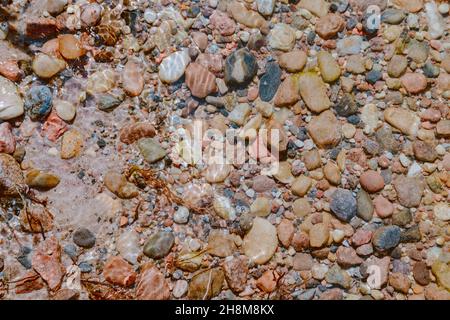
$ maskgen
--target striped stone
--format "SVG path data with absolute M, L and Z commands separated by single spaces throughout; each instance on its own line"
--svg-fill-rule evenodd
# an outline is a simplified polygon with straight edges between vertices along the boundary
M 216 77 L 207 69 L 201 65 L 196 63 L 192 63 L 187 67 L 185 76 L 186 78 L 186 83 L 188 87 L 191 91 L 192 95 L 199 98 L 204 98 L 217 90 L 216 83 Z

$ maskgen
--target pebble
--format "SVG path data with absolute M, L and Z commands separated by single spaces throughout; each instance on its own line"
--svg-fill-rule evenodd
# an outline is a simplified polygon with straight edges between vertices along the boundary
M 273 12 L 275 7 L 275 0 L 258 0 L 256 1 L 258 12 L 264 16 L 268 16 L 272 15 Z
M 300 74 L 298 82 L 300 94 L 305 103 L 310 110 L 314 112 L 319 113 L 325 110 L 330 108 L 331 103 L 328 97 L 327 92 L 325 85 L 320 77 L 317 74 L 310 72 Z
M 59 177 L 51 173 L 43 172 L 39 170 L 34 169 L 30 171 L 26 174 L 26 176 L 25 181 L 28 186 L 39 190 L 47 190 L 51 189 L 55 187 L 59 184 L 60 180 Z
M 210 232 L 208 240 L 208 245 L 207 249 L 209 254 L 223 258 L 230 256 L 236 251 L 236 247 L 232 237 L 227 233 L 220 230 L 215 229 Z
M 105 264 L 103 268 L 103 275 L 106 281 L 120 286 L 127 287 L 131 286 L 135 283 L 137 276 L 132 267 L 129 263 L 119 256 L 111 256 Z
M 413 150 L 416 160 L 427 162 L 434 162 L 438 157 L 438 155 L 434 147 L 428 143 L 423 141 L 416 140 L 413 144 Z
M 257 73 L 258 67 L 255 56 L 251 52 L 244 48 L 243 48 L 233 52 L 233 53 L 226 58 L 225 63 L 225 82 L 229 85 L 244 85 L 250 82 Z
M 420 204 L 422 197 L 424 189 L 423 183 L 419 179 L 415 177 L 408 177 L 400 175 L 394 181 L 394 187 L 397 193 L 398 200 L 400 204 L 408 208 L 412 207 L 416 207 Z
M 326 15 L 328 11 L 328 6 L 329 6 L 327 2 L 323 0 L 301 0 L 298 4 L 299 7 L 307 10 L 315 15 L 319 17 L 322 17 Z
M 300 100 L 300 97 L 297 79 L 291 76 L 285 79 L 279 86 L 276 94 L 274 100 L 274 105 L 277 107 L 285 107 L 293 105 Z
M 146 162 L 152 163 L 156 162 L 164 158 L 167 154 L 166 150 L 162 148 L 158 141 L 154 138 L 142 138 L 138 140 L 137 145 L 139 149 L 139 150 Z
M 123 70 L 122 77 L 123 88 L 126 93 L 132 97 L 139 96 L 143 90 L 144 86 L 144 78 L 141 70 L 137 63 L 132 61 L 128 61 L 125 66 Z
M 59 47 L 59 51 L 64 58 L 67 59 L 72 60 L 80 58 L 85 52 L 80 41 L 73 35 L 71 34 L 65 34 L 63 35 L 59 35 L 58 37 Z
M 189 284 L 186 280 L 177 280 L 175 284 L 173 289 L 172 294 L 175 298 L 181 298 L 187 293 Z
M 45 117 L 50 113 L 52 106 L 53 99 L 51 90 L 46 86 L 42 85 L 38 85 L 31 88 L 27 93 L 25 101 L 24 106 L 32 120 L 39 120 Z
M 279 64 L 281 68 L 285 69 L 289 72 L 293 73 L 298 72 L 302 70 L 306 64 L 307 60 L 307 54 L 303 51 L 293 49 L 295 50 L 288 52 L 286 52 L 279 56 Z
M 357 203 L 355 198 L 349 190 L 338 188 L 331 196 L 330 208 L 333 213 L 340 219 L 344 221 L 348 222 L 356 215 L 357 211 Z
M 92 248 L 95 245 L 96 239 L 95 235 L 88 229 L 84 228 L 79 228 L 81 229 L 76 230 L 73 235 L 73 242 L 80 247 L 88 249 Z
M 329 229 L 327 225 L 323 223 L 320 223 L 313 225 L 309 231 L 310 246 L 313 248 L 319 248 L 323 246 L 328 242 L 329 236 Z
M 407 73 L 401 77 L 401 82 L 403 86 L 409 93 L 416 94 L 421 92 L 425 90 L 427 86 L 427 81 L 426 77 L 422 74 L 416 73 Z
M 168 83 L 173 83 L 180 79 L 183 75 L 187 67 L 190 62 L 190 58 L 187 50 L 183 50 L 175 52 L 164 58 L 159 67 L 159 77 L 161 81 Z
M 45 79 L 49 79 L 66 68 L 66 64 L 64 60 L 42 53 L 38 53 L 34 58 L 32 64 L 32 68 L 35 73 L 40 77 Z
M 4 122 L 0 124 L 0 153 L 11 154 L 15 153 L 16 147 L 16 142 L 14 134 L 12 132 L 12 128 L 9 122 Z
M 374 200 L 373 202 L 375 207 L 375 211 L 376 211 L 378 217 L 382 218 L 386 218 L 391 216 L 394 210 L 392 203 L 381 195 L 378 195 Z
M 267 40 L 270 48 L 276 50 L 286 51 L 290 51 L 294 48 L 296 38 L 294 29 L 287 25 L 282 23 L 279 23 L 274 25 L 269 34 Z
M 340 143 L 341 139 L 341 128 L 339 123 L 332 111 L 328 110 L 323 112 L 319 115 L 314 117 L 308 125 L 307 127 L 308 133 L 316 144 L 322 148 L 330 148 L 334 147 Z
M 230 289 L 235 293 L 239 293 L 245 290 L 247 280 L 248 270 L 248 258 L 242 255 L 237 257 L 230 257 L 224 260 L 223 268 L 225 273 L 225 278 Z
M 369 194 L 362 189 L 358 192 L 357 197 L 357 216 L 366 221 L 370 221 L 372 219 L 374 210 L 374 206 L 371 199 Z
M 260 78 L 259 89 L 259 96 L 262 101 L 267 102 L 271 101 L 277 92 L 278 88 L 281 83 L 281 70 L 277 63 L 272 62 L 267 65 L 265 74 Z
M 337 285 L 343 288 L 350 288 L 352 279 L 348 273 L 344 270 L 342 270 L 339 266 L 335 264 L 330 268 L 329 269 L 326 274 L 325 279 L 328 283 Z
M 222 289 L 222 287 L 224 280 L 224 273 L 222 268 L 213 268 L 200 271 L 192 277 L 189 283 L 188 296 L 189 299 L 197 300 L 201 300 L 210 299 L 218 295 Z
M 153 259 L 160 259 L 166 256 L 169 252 L 174 244 L 175 239 L 173 233 L 164 231 L 157 231 L 148 239 L 144 245 L 143 251 L 146 256 Z
M 354 55 L 360 53 L 363 42 L 362 36 L 358 36 L 354 35 L 356 36 L 351 36 L 343 38 L 338 40 L 336 45 L 337 49 L 337 51 L 341 56 L 350 55 Z
M 193 96 L 200 98 L 204 98 L 209 95 L 217 91 L 216 81 L 216 77 L 206 68 L 199 64 L 195 63 L 190 63 L 186 70 L 186 84 L 189 88 Z
M 83 147 L 83 140 L 84 140 L 80 132 L 74 129 L 73 129 L 64 133 L 62 137 L 61 144 L 61 151 L 60 155 L 62 159 L 70 159 L 78 156 L 80 153 Z
M 259 264 L 263 264 L 270 260 L 274 254 L 278 246 L 278 241 L 276 229 L 270 222 L 263 218 L 257 217 L 253 220 L 253 225 L 249 232 L 245 236 L 243 242 L 243 248 L 245 255 L 251 259 L 254 263 Z
M 174 217 L 173 218 L 175 223 L 182 224 L 186 224 L 189 220 L 190 213 L 189 212 L 188 208 L 182 206 L 178 208 L 178 210 L 174 213 Z
M 341 71 L 339 66 L 330 53 L 325 51 L 318 52 L 317 59 L 320 71 L 322 77 L 325 82 L 330 83 L 334 82 L 339 79 L 340 75 L 341 75 Z
M 316 21 L 315 30 L 318 35 L 322 38 L 326 40 L 335 37 L 338 33 L 338 32 L 342 31 L 345 25 L 344 19 L 338 14 L 334 13 L 328 13 L 328 14 L 320 18 Z
M 408 110 L 402 108 L 394 107 L 390 107 L 384 111 L 384 119 L 391 125 L 405 134 L 412 136 L 416 136 L 419 128 L 420 121 L 419 117 L 412 112 Z
M 255 199 L 255 201 L 251 204 L 250 209 L 250 211 L 253 215 L 263 217 L 265 217 L 269 215 L 271 210 L 271 204 L 270 200 L 264 197 L 259 197 Z
M 448 204 L 442 203 L 437 203 L 434 207 L 433 212 L 435 217 L 439 219 L 439 220 L 446 221 L 450 220 L 450 208 Z
M 72 121 L 75 117 L 76 113 L 76 108 L 74 104 L 68 101 L 60 100 L 55 100 L 53 103 L 56 112 L 58 116 L 59 117 L 63 120 L 68 122 Z
M 150 263 L 144 266 L 143 270 L 139 277 L 136 287 L 136 296 L 137 300 L 168 300 L 170 297 L 170 292 L 169 285 L 163 274 L 154 266 Z
M 309 177 L 302 175 L 295 179 L 291 186 L 291 189 L 292 193 L 300 197 L 305 195 L 309 190 L 312 184 L 312 180 Z
M 24 110 L 23 102 L 18 90 L 15 84 L 11 81 L 1 76 L 0 77 L 0 120 L 9 120 L 18 117 L 23 114 Z
M 121 174 L 117 172 L 113 171 L 107 171 L 104 176 L 104 184 L 112 193 L 116 194 L 119 198 L 124 199 L 130 199 L 135 197 L 138 195 L 138 191 L 137 187 L 133 184 L 127 181 L 127 179 Z
M 118 238 L 116 244 L 116 248 L 120 255 L 122 257 L 133 265 L 138 263 L 138 258 L 142 251 L 141 250 L 139 241 L 140 239 L 138 233 L 133 230 L 129 230 L 122 233 Z
M 218 10 L 215 10 L 213 14 L 210 17 L 210 24 L 212 28 L 217 30 L 223 36 L 229 36 L 235 33 L 236 28 L 236 24 L 234 20 L 230 18 L 227 14 Z
M 363 188 L 370 193 L 375 193 L 383 189 L 384 187 L 384 181 L 381 175 L 377 172 L 372 170 L 369 170 L 365 172 L 360 176 L 360 183 Z
M 389 250 L 395 248 L 398 244 L 400 240 L 400 235 L 401 231 L 398 226 L 388 226 L 384 227 L 380 227 L 373 233 L 372 243 L 377 250 L 382 251 Z
M 434 2 L 429 2 L 425 4 L 425 12 L 427 20 L 428 26 L 428 32 L 430 36 L 434 39 L 438 39 L 439 38 L 444 34 L 445 28 L 445 24 L 444 20 L 439 11 L 438 8 L 437 4 Z

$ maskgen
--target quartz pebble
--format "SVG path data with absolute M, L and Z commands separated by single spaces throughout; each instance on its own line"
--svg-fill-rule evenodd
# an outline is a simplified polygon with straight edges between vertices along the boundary
M 276 250 L 278 245 L 278 241 L 276 229 L 270 222 L 265 219 L 257 217 L 253 221 L 253 225 L 249 233 L 245 237 L 243 243 L 243 248 L 245 255 L 249 257 L 254 263 L 259 264 L 263 264 L 271 259 Z

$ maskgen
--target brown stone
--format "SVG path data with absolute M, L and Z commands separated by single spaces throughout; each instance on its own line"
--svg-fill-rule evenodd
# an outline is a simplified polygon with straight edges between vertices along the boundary
M 201 65 L 197 63 L 190 63 L 185 72 L 186 84 L 191 91 L 192 95 L 199 98 L 204 98 L 217 90 L 216 83 L 216 77 L 208 69 Z
M 343 30 L 345 23 L 343 18 L 339 14 L 333 13 L 328 13 L 328 14 L 320 18 L 316 21 L 315 30 L 320 37 L 324 39 L 329 39 L 337 35 L 337 33 Z
M 323 112 L 319 115 L 312 118 L 311 122 L 308 124 L 307 129 L 309 134 L 317 145 L 322 148 L 331 148 L 335 146 L 340 143 L 341 137 L 341 128 L 339 123 L 337 119 L 331 110 L 328 110 Z

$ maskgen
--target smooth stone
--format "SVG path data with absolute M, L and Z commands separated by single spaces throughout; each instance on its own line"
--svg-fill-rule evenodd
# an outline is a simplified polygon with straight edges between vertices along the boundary
M 278 164 L 278 169 L 273 175 L 274 178 L 278 181 L 282 183 L 287 184 L 291 183 L 294 181 L 294 177 L 292 174 L 291 170 L 291 166 L 287 161 L 283 161 Z
M 160 259 L 164 257 L 168 254 L 175 242 L 175 238 L 172 232 L 161 231 L 157 231 L 148 239 L 144 245 L 143 251 L 146 256 L 153 259 Z
M 248 10 L 244 4 L 235 0 L 227 5 L 227 10 L 231 15 L 235 21 L 248 27 L 248 28 L 252 28 L 259 29 L 262 33 L 267 34 L 268 30 L 268 22 L 258 13 L 252 10 Z
M 12 131 L 12 127 L 10 123 L 8 122 L 2 122 L 4 123 L 0 123 L 0 153 L 13 154 L 16 150 L 16 140 L 14 135 Z
M 317 223 L 312 226 L 309 231 L 310 245 L 313 248 L 319 248 L 323 246 L 328 242 L 329 236 L 329 228 L 327 224 L 323 223 Z
M 24 108 L 22 99 L 20 96 L 17 86 L 13 82 L 2 76 L 0 76 L 0 120 L 9 120 L 21 116 L 24 112 Z
M 340 78 L 341 72 L 339 65 L 330 53 L 326 51 L 320 51 L 317 56 L 317 59 L 320 71 L 322 77 L 325 82 L 330 83 L 334 82 Z
M 327 94 L 327 90 L 325 85 L 321 78 L 316 74 L 312 72 L 308 72 L 300 74 L 298 81 L 300 95 L 309 109 L 314 112 L 319 113 L 325 110 L 330 108 L 331 104 Z
M 319 17 L 321 17 L 325 16 L 328 12 L 329 5 L 326 1 L 322 0 L 302 0 L 298 3 L 298 7 L 301 8 L 305 9 L 309 11 L 315 15 Z
M 333 213 L 340 219 L 344 221 L 348 222 L 356 215 L 357 211 L 357 202 L 351 191 L 345 189 L 337 188 L 331 196 L 330 208 Z
M 65 121 L 69 122 L 73 120 L 75 118 L 76 112 L 76 108 L 74 104 L 68 101 L 60 100 L 55 100 L 53 103 L 56 112 L 58 116 L 59 117 Z
M 222 230 L 213 229 L 210 233 L 208 239 L 208 245 L 207 249 L 209 254 L 223 258 L 233 255 L 236 250 L 236 246 L 234 242 L 233 237 L 229 234 Z
M 38 53 L 34 58 L 32 64 L 32 69 L 39 77 L 47 79 L 51 78 L 58 73 L 66 68 L 66 64 L 65 61 L 49 55 L 42 53 Z
M 100 21 L 102 12 L 102 8 L 99 4 L 95 3 L 90 3 L 82 6 L 80 16 L 81 22 L 86 26 L 91 27 L 97 25 Z
M 352 279 L 348 273 L 344 270 L 343 270 L 336 264 L 330 268 L 326 274 L 325 279 L 328 283 L 337 285 L 344 288 L 350 288 Z
M 336 164 L 330 161 L 324 166 L 323 171 L 324 175 L 327 180 L 333 185 L 339 185 L 341 181 L 341 176 L 339 168 Z
M 372 243 L 376 250 L 383 251 L 395 248 L 399 244 L 400 240 L 400 236 L 401 230 L 398 226 L 384 226 L 377 229 L 373 234 Z
M 391 125 L 405 134 L 412 136 L 416 136 L 419 128 L 420 122 L 420 118 L 413 112 L 409 110 L 401 108 L 395 107 L 389 107 L 384 112 L 384 119 Z
M 137 264 L 137 259 L 141 252 L 140 243 L 139 244 L 140 239 L 138 233 L 133 230 L 128 230 L 121 234 L 117 239 L 116 244 L 116 248 L 120 255 L 122 257 L 129 262 L 133 264 Z
M 107 171 L 104 176 L 104 183 L 108 190 L 115 194 L 122 199 L 129 199 L 133 198 L 137 196 L 139 192 L 136 186 L 132 183 L 128 182 L 125 176 L 115 171 Z
M 418 40 L 411 40 L 409 43 L 407 49 L 409 59 L 410 58 L 415 62 L 419 64 L 423 63 L 427 60 L 429 53 L 430 49 L 427 43 L 416 41 Z
M 443 221 L 449 221 L 450 219 L 450 208 L 448 204 L 444 203 L 437 203 L 434 207 L 433 212 L 435 217 Z
M 295 76 L 288 76 L 279 86 L 276 94 L 274 100 L 274 105 L 277 107 L 286 107 L 290 106 L 294 104 L 300 100 L 300 96 L 299 92 L 298 81 Z
M 276 93 L 281 83 L 281 70 L 277 63 L 273 62 L 267 65 L 265 74 L 261 77 L 259 85 L 259 95 L 261 100 L 265 102 L 272 100 Z
M 178 299 L 184 296 L 188 291 L 189 283 L 185 280 L 177 280 L 177 281 L 174 286 L 172 293 L 173 296 Z
M 347 93 L 345 93 L 339 100 L 334 107 L 335 110 L 338 115 L 344 117 L 348 117 L 358 112 L 358 106 L 354 98 L 351 94 Z
M 307 170 L 311 171 L 315 169 L 320 168 L 322 164 L 320 154 L 317 149 L 315 149 L 304 152 L 303 157 L 303 161 Z
M 402 9 L 404 9 L 410 12 L 411 13 L 415 13 L 419 11 L 423 8 L 423 0 L 394 0 L 393 3 L 396 6 Z
M 272 15 L 273 12 L 275 7 L 275 0 L 256 0 L 256 4 L 257 6 L 258 12 L 264 16 L 268 16 Z
M 349 36 L 344 38 L 337 41 L 337 51 L 341 56 L 348 55 L 352 55 L 360 53 L 363 42 L 362 36 L 358 36 L 354 35 L 353 36 Z
M 362 74 L 366 72 L 365 63 L 364 59 L 362 55 L 356 54 L 357 55 L 352 55 L 347 58 L 346 66 L 346 70 L 354 74 Z
M 180 224 L 186 224 L 189 220 L 190 213 L 188 208 L 181 206 L 180 206 L 174 214 L 173 219 L 175 223 Z
M 287 52 L 280 55 L 279 60 L 279 64 L 281 68 L 285 69 L 289 72 L 298 72 L 302 70 L 306 64 L 307 60 L 307 54 L 303 51 L 293 49 L 295 50 L 288 52 Z
M 409 93 L 413 94 L 417 94 L 423 92 L 427 87 L 427 79 L 423 74 L 417 73 L 407 73 L 400 78 L 400 79 L 403 86 Z
M 128 61 L 125 66 L 123 70 L 122 77 L 122 82 L 124 91 L 131 97 L 139 96 L 143 90 L 144 86 L 144 80 L 143 73 L 141 69 L 138 64 L 132 61 Z
M 392 203 L 387 199 L 381 195 L 378 195 L 374 200 L 373 202 L 375 207 L 375 211 L 376 211 L 378 217 L 383 218 L 387 218 L 391 216 L 394 210 L 394 207 Z
M 136 286 L 136 300 L 168 300 L 170 297 L 170 291 L 168 282 L 165 278 L 161 271 L 150 262 L 143 267 Z
M 216 268 L 208 269 L 200 271 L 193 276 L 189 283 L 188 298 L 195 300 L 208 300 L 216 296 L 221 292 L 223 283 L 225 277 L 222 268 L 218 267 Z
M 205 179 L 210 183 L 220 183 L 224 181 L 229 175 L 232 169 L 232 166 L 228 164 L 216 163 L 211 163 L 213 164 L 209 164 L 206 170 L 205 175 Z
M 296 38 L 294 29 L 292 29 L 289 25 L 282 23 L 277 23 L 271 30 L 267 38 L 268 44 L 271 49 L 285 51 L 290 51 L 294 48 Z
M 345 23 L 344 19 L 338 14 L 334 13 L 328 13 L 328 14 L 320 18 L 316 21 L 315 27 L 315 31 L 321 38 L 326 40 L 335 37 L 339 32 L 343 30 Z
M 387 68 L 388 75 L 391 77 L 398 78 L 403 75 L 403 74 L 406 70 L 408 64 L 407 59 L 406 57 L 399 55 L 394 55 L 390 61 L 389 62 Z
M 306 176 L 302 175 L 295 179 L 291 186 L 291 189 L 292 193 L 298 196 L 304 196 L 309 190 L 312 184 L 312 179 Z
M 49 114 L 51 110 L 53 99 L 52 93 L 50 89 L 46 86 L 42 85 L 38 85 L 32 87 L 27 93 L 25 101 L 24 106 L 32 120 L 39 120 L 43 118 Z
M 314 116 L 310 122 L 307 127 L 308 133 L 317 145 L 322 148 L 330 148 L 334 147 L 340 143 L 341 139 L 341 130 L 340 125 L 337 119 L 332 111 L 328 110 L 323 112 L 318 116 Z
M 363 188 L 367 191 L 371 193 L 374 193 L 379 191 L 383 189 L 384 187 L 384 181 L 382 176 L 377 172 L 372 170 L 368 170 L 363 173 L 360 177 L 360 183 Z
M 43 172 L 39 170 L 33 169 L 26 174 L 25 182 L 29 187 L 41 190 L 47 190 L 51 189 L 55 187 L 59 184 L 60 180 L 59 177 L 51 173 Z
M 17 189 L 17 185 L 22 185 L 25 183 L 23 174 L 21 169 L 19 165 L 13 157 L 9 155 L 4 153 L 0 153 L 0 195 L 5 197 L 14 196 L 20 195 Z
M 424 141 L 415 140 L 413 144 L 413 150 L 415 158 L 420 161 L 427 162 L 434 162 L 438 157 L 438 155 L 436 151 L 434 146 Z
M 401 10 L 393 8 L 389 8 L 384 11 L 381 15 L 381 21 L 390 24 L 399 24 L 404 20 L 406 16 L 403 10 Z
M 163 59 L 159 67 L 159 76 L 160 80 L 166 83 L 173 83 L 180 79 L 183 75 L 187 66 L 190 62 L 189 54 L 187 49 L 182 51 L 178 51 L 171 54 Z
M 76 231 L 75 231 L 73 235 L 73 239 L 74 243 L 80 247 L 88 249 L 93 247 L 95 245 L 96 239 L 95 235 L 88 229 L 84 228 L 81 228 Z
M 75 157 L 78 156 L 82 149 L 84 140 L 83 137 L 80 132 L 74 129 L 73 129 L 64 133 L 62 137 L 61 144 L 61 150 L 60 157 L 63 159 L 70 159 Z
M 357 216 L 366 221 L 370 221 L 372 219 L 374 210 L 374 206 L 369 194 L 365 191 L 361 189 L 358 193 L 357 196 Z
M 246 103 L 243 103 L 236 105 L 233 110 L 229 113 L 228 118 L 231 121 L 235 123 L 240 126 L 244 125 L 246 120 L 249 115 L 251 111 L 250 105 Z
M 404 206 L 409 208 L 414 207 L 418 207 L 420 204 L 424 190 L 424 184 L 419 178 L 413 177 L 408 177 L 400 175 L 394 181 L 394 187 L 397 193 L 398 200 L 400 204 Z
M 230 199 L 224 196 L 215 196 L 213 203 L 213 208 L 216 214 L 220 217 L 227 220 L 232 220 L 236 219 L 236 211 L 234 207 L 233 207 Z
M 229 36 L 235 33 L 236 28 L 236 24 L 234 20 L 230 18 L 227 14 L 221 11 L 217 10 L 215 10 L 213 14 L 210 16 L 209 21 L 212 28 L 213 29 L 217 30 L 223 36 Z
M 192 95 L 199 98 L 204 98 L 209 95 L 217 91 L 216 78 L 214 74 L 210 72 L 207 68 L 197 63 L 192 63 L 186 68 L 185 75 L 185 80 L 186 84 L 191 91 Z
M 245 47 L 234 52 L 226 58 L 225 63 L 225 82 L 229 85 L 244 85 L 250 82 L 257 73 L 258 67 L 255 56 L 249 51 Z
M 94 95 L 100 93 L 106 93 L 110 91 L 116 85 L 117 77 L 115 72 L 111 69 L 104 69 L 104 70 L 93 72 L 95 73 L 91 74 L 87 80 L 86 90 L 89 94 Z
M 64 34 L 58 36 L 59 48 L 60 49 L 58 49 L 62 56 L 66 59 L 72 60 L 77 59 L 83 55 L 84 55 L 85 51 L 83 48 L 81 43 L 74 35 L 70 34 Z
M 445 32 L 446 24 L 444 19 L 441 15 L 435 2 L 427 2 L 425 5 L 425 14 L 427 19 L 428 27 L 428 32 L 432 39 L 439 39 L 444 33 Z
M 243 242 L 243 248 L 245 255 L 251 259 L 254 263 L 259 264 L 263 264 L 270 260 L 274 254 L 278 246 L 278 241 L 276 229 L 270 222 L 263 218 L 255 217 L 253 221 L 253 225 L 249 232 L 245 236 Z
M 296 200 L 295 200 L 292 206 L 293 213 L 298 217 L 305 217 L 311 213 L 311 206 L 307 198 L 301 198 Z
M 153 163 L 162 159 L 166 156 L 167 153 L 165 149 L 163 149 L 157 140 L 153 138 L 143 138 L 139 140 L 138 139 L 137 145 L 138 147 L 140 152 L 146 161 L 150 163 Z
M 271 204 L 270 200 L 264 197 L 259 197 L 255 199 L 255 201 L 251 204 L 250 209 L 250 213 L 253 215 L 261 217 L 265 217 L 269 215 L 271 211 Z

